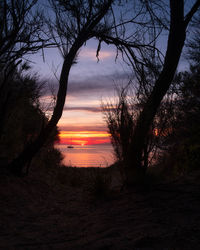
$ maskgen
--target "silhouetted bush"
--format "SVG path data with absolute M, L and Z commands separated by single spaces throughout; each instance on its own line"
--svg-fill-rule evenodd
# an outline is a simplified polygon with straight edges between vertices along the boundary
M 47 122 L 47 118 L 40 106 L 40 98 L 42 94 L 42 86 L 44 83 L 38 81 L 37 77 L 32 77 L 27 71 L 29 67 L 26 71 L 18 69 L 15 69 L 7 84 L 7 88 L 8 94 L 6 104 L 4 108 L 5 116 L 0 125 L 0 159 L 6 159 L 7 164 L 23 151 L 26 146 L 31 144 L 35 139 Z M 54 143 L 58 141 L 58 130 L 56 126 L 50 135 L 45 145 L 36 157 L 38 162 L 33 164 L 42 170 L 41 171 L 57 167 L 60 163 L 62 159 L 61 153 L 58 150 L 54 149 Z M 23 174 L 28 172 L 29 164 L 23 168 Z
M 174 98 L 172 103 L 175 115 L 173 121 L 169 125 L 171 132 L 166 138 L 165 143 L 166 150 L 164 151 L 163 155 L 160 160 L 160 164 L 162 164 L 165 168 L 166 174 L 173 176 L 187 174 L 191 171 L 199 169 L 200 155 L 200 83 L 200 69 L 199 65 L 194 65 L 190 67 L 190 71 L 184 72 L 179 74 L 177 78 L 176 87 L 176 97 Z
M 111 185 L 112 179 L 110 173 L 107 171 L 100 171 L 105 169 L 93 168 L 90 172 L 88 185 L 88 189 L 91 195 L 96 199 L 104 199 L 108 198 L 111 192 Z

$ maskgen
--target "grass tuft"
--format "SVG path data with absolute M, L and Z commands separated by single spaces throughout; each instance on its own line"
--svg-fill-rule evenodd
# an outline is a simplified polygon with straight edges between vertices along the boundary
M 112 179 L 110 173 L 107 171 L 103 171 L 107 169 L 93 168 L 90 173 L 88 185 L 88 189 L 89 191 L 95 199 L 108 199 L 111 193 L 111 185 Z

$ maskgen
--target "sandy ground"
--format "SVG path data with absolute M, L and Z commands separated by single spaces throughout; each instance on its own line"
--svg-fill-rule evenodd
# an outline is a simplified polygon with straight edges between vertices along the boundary
M 111 249 L 115 250 L 138 249 L 181 250 L 185 249 L 192 250 L 196 250 L 200 249 L 200 175 L 196 175 L 169 183 L 157 184 L 151 187 L 141 188 L 134 188 L 122 191 L 114 190 L 107 199 L 95 199 L 88 191 L 81 187 L 50 185 L 34 177 L 18 178 L 12 177 L 0 176 L 0 249 L 24 249 L 28 250 L 35 249 L 91 249 L 106 250 Z

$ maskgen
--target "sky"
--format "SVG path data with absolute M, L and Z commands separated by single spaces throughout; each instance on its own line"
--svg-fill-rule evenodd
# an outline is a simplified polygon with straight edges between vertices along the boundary
M 80 51 L 77 59 L 77 63 L 72 66 L 69 77 L 68 91 L 65 105 L 62 117 L 59 122 L 58 126 L 60 133 L 60 144 L 75 144 L 80 145 L 99 144 L 110 143 L 110 137 L 107 131 L 106 123 L 101 112 L 101 102 L 112 98 L 115 94 L 115 86 L 127 84 L 131 74 L 131 70 L 123 61 L 119 56 L 116 61 L 116 51 L 114 46 L 102 45 L 98 61 L 96 57 L 96 51 L 98 44 L 94 39 L 90 39 Z M 62 65 L 63 59 L 58 50 L 54 48 L 49 49 L 45 49 L 44 58 L 41 53 L 38 53 L 30 56 L 29 60 L 33 63 L 33 71 L 38 73 L 40 78 L 45 80 L 48 86 L 57 89 L 59 76 Z M 167 36 L 162 36 L 159 42 L 160 49 L 164 52 L 166 48 Z M 48 90 L 41 102 L 45 110 L 46 101 L 52 98 Z M 185 67 L 182 62 L 182 67 Z
M 63 144 L 88 145 L 93 144 L 106 144 L 110 143 L 110 136 L 107 132 L 106 122 L 105 122 L 101 107 L 101 103 L 110 100 L 115 94 L 115 86 L 125 84 L 127 83 L 131 73 L 127 65 L 119 58 L 116 61 L 116 51 L 114 47 L 103 44 L 99 57 L 99 61 L 97 60 L 96 55 L 97 42 L 93 39 L 88 41 L 86 45 L 80 50 L 76 64 L 72 66 L 69 79 L 68 92 L 62 117 L 59 122 L 58 126 L 60 133 L 60 143 Z M 56 93 L 56 86 L 58 86 L 58 80 L 63 60 L 58 50 L 56 49 L 45 49 L 45 61 L 40 53 L 31 56 L 30 60 L 33 62 L 33 71 L 39 73 L 39 77 L 47 82 L 47 90 L 50 86 L 54 86 Z M 46 101 L 52 99 L 52 97 L 48 90 L 41 102 L 45 110 Z

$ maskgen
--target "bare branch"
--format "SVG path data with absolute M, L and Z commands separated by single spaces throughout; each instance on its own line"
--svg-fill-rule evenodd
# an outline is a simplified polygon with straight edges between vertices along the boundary
M 194 15 L 197 11 L 200 6 L 200 0 L 197 0 L 190 10 L 185 17 L 184 22 L 185 28 L 186 28 Z

